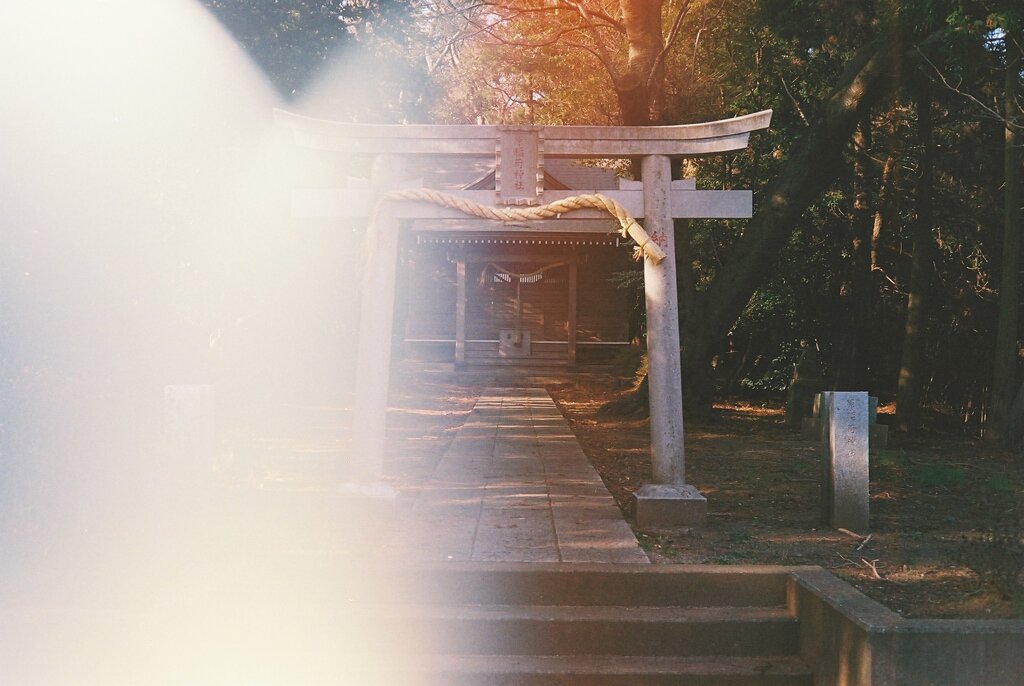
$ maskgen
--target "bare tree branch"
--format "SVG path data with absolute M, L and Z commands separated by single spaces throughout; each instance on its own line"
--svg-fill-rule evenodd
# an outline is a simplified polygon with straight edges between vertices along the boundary
M 599 9 L 588 8 L 585 3 L 568 0 L 560 0 L 558 5 L 574 10 L 584 17 L 588 17 L 592 20 L 596 18 L 606 23 L 608 27 L 613 28 L 622 34 L 626 33 L 625 26 L 618 20 Z
M 682 0 L 662 49 L 653 62 L 645 83 L 645 87 L 649 92 L 655 81 L 660 70 L 663 66 L 667 55 L 680 32 L 683 20 L 688 12 L 691 0 Z
M 1009 120 L 995 109 L 987 105 L 970 93 L 961 90 L 960 84 L 952 84 L 942 72 L 928 57 L 919 47 L 915 47 L 916 52 L 931 68 L 944 87 L 973 103 L 983 111 L 989 118 L 1001 122 L 1008 128 L 1018 132 L 1024 132 L 1024 125 L 1018 122 Z
M 451 40 L 457 43 L 463 43 L 482 35 L 488 36 L 499 44 L 512 47 L 531 48 L 544 48 L 556 44 L 566 36 L 579 31 L 587 31 L 598 49 L 584 48 L 591 54 L 598 58 L 602 65 L 612 76 L 614 84 L 617 75 L 614 63 L 600 35 L 600 28 L 619 30 L 622 25 L 603 12 L 596 13 L 604 23 L 600 26 L 593 21 L 594 13 L 580 3 L 574 3 L 567 0 L 562 0 L 556 5 L 540 7 L 526 8 L 504 3 L 490 2 L 478 2 L 465 7 L 460 7 L 452 0 L 446 0 L 451 10 L 446 16 L 458 16 L 475 30 L 468 32 L 461 32 Z M 513 39 L 500 33 L 498 29 L 502 26 L 531 14 L 550 14 L 560 7 L 571 10 L 581 17 L 581 25 L 560 27 L 544 39 L 535 41 Z M 479 21 L 470 13 L 490 9 L 498 13 L 498 18 L 485 23 Z
M 810 127 L 810 124 L 800 105 L 793 95 L 784 77 L 780 73 L 779 78 L 785 92 L 794 108 L 806 127 Z
M 460 14 L 466 23 L 474 27 L 475 31 L 460 34 L 457 38 L 457 42 L 464 42 L 481 35 L 488 36 L 500 44 L 513 47 L 532 48 L 539 48 L 548 47 L 556 43 L 563 37 L 577 31 L 584 30 L 581 26 L 569 27 L 560 27 L 546 39 L 535 41 L 530 41 L 510 39 L 497 32 L 498 27 L 537 10 L 516 10 L 508 8 L 513 14 L 500 17 L 494 21 L 482 25 L 469 15 L 462 11 L 449 1 L 450 5 Z M 506 8 L 502 6 L 491 3 L 480 3 L 475 7 L 489 6 Z
M 581 8 L 592 18 L 600 20 L 599 27 L 611 29 L 621 33 L 626 32 L 621 22 L 601 10 L 585 7 L 583 3 L 572 2 L 571 0 L 560 0 L 553 5 L 530 7 L 498 2 L 477 2 L 465 7 L 457 7 L 449 0 L 448 4 L 452 7 L 452 11 L 437 14 L 433 16 L 461 16 L 465 17 L 467 12 L 471 12 L 488 9 L 493 10 L 497 13 L 504 12 L 517 15 L 538 14 L 551 14 L 560 9 L 567 9 L 582 15 Z M 503 15 L 500 22 L 508 21 L 511 17 Z
M 717 11 L 709 18 L 706 11 L 706 6 L 701 8 L 701 16 L 700 25 L 695 35 L 691 57 L 690 72 L 690 84 L 695 83 L 697 78 L 698 53 L 700 43 L 704 33 L 710 24 L 717 21 L 725 11 L 725 2 L 718 4 Z
M 595 45 L 595 49 L 592 53 L 599 59 L 610 77 L 614 88 L 618 89 L 621 81 L 621 77 L 610 52 L 584 3 L 574 2 L 570 0 L 561 0 L 561 2 L 576 10 L 584 22 Z
M 581 27 L 568 27 L 557 31 L 548 38 L 540 41 L 526 41 L 510 39 L 492 31 L 486 33 L 499 44 L 512 47 L 529 48 L 541 48 L 548 47 L 559 42 L 564 37 L 573 33 L 585 30 Z
M 580 43 L 565 41 L 565 47 L 574 48 L 585 52 L 591 55 L 600 61 L 601 60 L 601 56 L 597 50 L 592 46 Z

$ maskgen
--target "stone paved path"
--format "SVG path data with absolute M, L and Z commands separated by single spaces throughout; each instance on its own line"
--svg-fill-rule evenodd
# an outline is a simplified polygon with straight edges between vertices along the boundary
M 542 562 L 648 562 L 621 513 L 546 390 L 539 388 L 486 388 L 447 451 L 411 503 L 404 506 L 396 519 L 396 534 L 385 547 L 387 553 L 404 559 Z

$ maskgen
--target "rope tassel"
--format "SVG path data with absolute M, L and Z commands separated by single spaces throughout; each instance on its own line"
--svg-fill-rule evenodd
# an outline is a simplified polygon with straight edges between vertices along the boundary
M 666 257 L 666 253 L 651 238 L 633 217 L 621 205 L 611 198 L 600 194 L 588 194 L 568 197 L 542 206 L 496 208 L 476 203 L 454 195 L 430 189 L 408 189 L 386 192 L 380 200 L 404 200 L 423 201 L 453 209 L 472 216 L 498 221 L 519 221 L 554 218 L 571 211 L 588 208 L 602 210 L 616 219 L 620 226 L 623 237 L 631 238 L 637 245 L 633 255 L 635 259 L 646 258 L 659 265 Z

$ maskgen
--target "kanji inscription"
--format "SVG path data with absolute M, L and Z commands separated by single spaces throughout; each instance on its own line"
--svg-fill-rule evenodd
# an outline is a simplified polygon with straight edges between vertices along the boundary
M 502 127 L 499 132 L 499 138 L 496 162 L 496 187 L 498 203 L 504 205 L 540 204 L 543 180 L 543 154 L 541 148 L 540 129 L 533 127 Z

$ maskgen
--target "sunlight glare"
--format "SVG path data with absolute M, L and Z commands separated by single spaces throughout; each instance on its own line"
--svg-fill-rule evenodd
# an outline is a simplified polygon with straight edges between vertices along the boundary
M 170 455 L 162 444 L 164 387 L 173 384 L 216 384 L 219 421 L 251 429 L 289 399 L 315 405 L 307 394 L 316 387 L 335 408 L 344 390 L 344 342 L 329 350 L 320 344 L 354 299 L 353 237 L 316 229 L 307 233 L 290 218 L 289 193 L 300 173 L 290 138 L 273 127 L 274 90 L 244 52 L 198 3 L 182 0 L 0 3 L 0 209 L 0 550 L 0 683 L 342 683 L 347 662 L 335 650 L 356 632 L 343 610 L 354 593 L 348 556 L 360 544 L 335 540 L 340 520 L 361 533 L 369 516 L 323 483 L 262 489 L 253 437 L 226 446 L 221 434 L 214 458 L 221 467 L 245 459 L 248 471 L 215 474 L 206 456 Z

